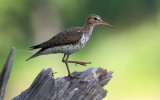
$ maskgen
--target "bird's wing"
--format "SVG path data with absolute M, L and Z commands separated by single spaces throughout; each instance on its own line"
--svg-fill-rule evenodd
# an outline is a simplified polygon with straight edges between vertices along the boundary
M 76 28 L 71 28 L 56 35 L 49 40 L 38 45 L 32 46 L 31 49 L 43 48 L 43 49 L 51 47 L 64 45 L 71 44 L 76 44 L 81 38 L 83 34 L 83 33 L 80 27 L 74 27 Z

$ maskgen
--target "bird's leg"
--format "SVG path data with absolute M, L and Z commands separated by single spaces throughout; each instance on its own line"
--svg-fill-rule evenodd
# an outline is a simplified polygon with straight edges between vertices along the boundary
M 78 78 L 78 77 L 71 75 L 69 68 L 68 63 L 69 54 L 67 54 L 66 60 L 65 58 L 66 54 L 64 54 L 64 56 L 62 60 L 62 63 L 63 61 L 66 65 L 68 73 L 68 76 L 72 78 Z
M 91 62 L 86 62 L 74 61 L 68 61 L 68 63 L 72 63 L 79 64 L 85 66 L 87 65 L 85 64 L 91 64 Z
M 72 63 L 79 64 L 85 66 L 87 65 L 85 64 L 91 64 L 91 62 L 86 62 L 74 61 L 69 61 L 67 60 L 68 63 Z M 64 56 L 62 60 L 62 62 L 65 62 L 65 58 L 66 54 L 64 54 Z
M 65 63 L 65 58 L 66 54 L 64 54 L 62 61 L 63 62 Z
M 65 58 L 66 54 L 64 54 L 62 61 L 63 62 L 65 63 L 67 68 L 68 73 L 69 77 L 71 75 L 70 72 L 67 60 L 68 60 L 69 56 L 68 54 L 66 60 Z

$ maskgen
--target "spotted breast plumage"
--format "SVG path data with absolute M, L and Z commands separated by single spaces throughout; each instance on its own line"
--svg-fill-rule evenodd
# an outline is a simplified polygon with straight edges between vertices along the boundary
M 52 54 L 59 53 L 64 53 L 64 56 L 62 60 L 66 65 L 68 73 L 68 76 L 72 77 L 76 77 L 72 75 L 71 76 L 70 71 L 68 65 L 68 63 L 74 63 L 82 65 L 90 64 L 90 62 L 86 62 L 72 61 L 68 61 L 69 55 L 73 53 L 78 51 L 83 48 L 89 39 L 92 34 L 92 32 L 95 26 L 100 24 L 112 27 L 111 25 L 102 21 L 101 17 L 95 14 L 92 14 L 88 16 L 85 24 L 83 27 L 75 27 L 71 28 L 59 33 L 51 38 L 51 39 L 38 45 L 32 46 L 31 49 L 40 49 L 39 51 L 29 58 L 26 60 L 28 60 L 35 57 L 42 55 Z

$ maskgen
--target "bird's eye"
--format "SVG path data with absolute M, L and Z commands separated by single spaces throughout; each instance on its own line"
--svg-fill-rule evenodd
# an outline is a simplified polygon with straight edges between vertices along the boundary
M 95 20 L 97 20 L 96 16 L 94 19 Z

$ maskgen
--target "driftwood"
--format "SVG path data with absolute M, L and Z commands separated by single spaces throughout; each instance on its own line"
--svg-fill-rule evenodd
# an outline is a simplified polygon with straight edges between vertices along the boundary
M 4 100 L 3 99 L 5 93 L 5 89 L 9 78 L 13 63 L 13 57 L 15 50 L 13 47 L 9 55 L 3 68 L 0 74 L 0 100 Z
M 36 78 L 30 87 L 26 90 L 21 93 L 21 94 L 11 100 L 101 100 L 106 96 L 107 92 L 107 90 L 105 90 L 104 91 L 103 86 L 107 84 L 112 77 L 112 71 L 108 72 L 99 67 L 100 68 L 90 68 L 86 70 L 83 72 L 75 72 L 71 73 L 74 75 L 78 75 L 79 79 L 75 78 L 65 77 L 54 79 L 53 73 L 51 68 L 45 69 L 42 70 Z

